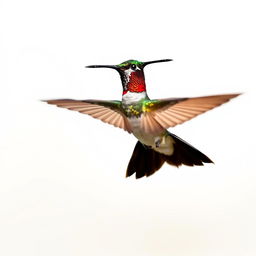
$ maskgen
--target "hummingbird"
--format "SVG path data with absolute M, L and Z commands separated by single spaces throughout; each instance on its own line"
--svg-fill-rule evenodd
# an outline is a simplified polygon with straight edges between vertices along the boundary
M 211 159 L 194 147 L 174 134 L 168 131 L 167 129 L 183 123 L 197 116 L 222 104 L 239 95 L 239 93 L 215 95 L 199 97 L 169 98 L 159 99 L 150 99 L 147 93 L 144 72 L 144 67 L 150 64 L 172 61 L 172 59 L 163 59 L 151 61 L 143 62 L 135 60 L 129 60 L 117 65 L 95 65 L 85 66 L 88 68 L 108 68 L 116 70 L 120 76 L 122 84 L 122 100 L 95 100 L 91 99 L 85 100 L 61 99 L 45 100 L 45 102 L 64 108 L 86 114 L 133 134 L 138 139 L 128 165 L 126 172 L 126 178 L 134 174 L 137 179 L 146 176 L 150 176 L 160 169 L 165 162 L 171 165 L 178 167 L 182 165 L 193 166 L 200 166 L 206 163 L 214 163 Z

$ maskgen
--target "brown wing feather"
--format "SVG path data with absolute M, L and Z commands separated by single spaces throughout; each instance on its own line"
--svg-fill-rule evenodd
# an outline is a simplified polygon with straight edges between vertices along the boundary
M 94 102 L 90 100 L 86 101 L 73 100 L 69 99 L 63 99 L 59 100 L 47 100 L 44 102 L 58 106 L 58 107 L 67 108 L 67 109 L 77 111 L 84 114 L 87 114 L 106 123 L 110 124 L 116 127 L 121 128 L 130 133 L 131 133 L 130 125 L 129 124 L 124 114 L 116 107 L 115 103 L 111 103 L 111 101 L 99 101 L 101 105 L 98 104 L 97 101 Z
M 155 132 L 159 130 L 159 126 L 165 129 L 176 126 L 177 124 L 181 124 L 197 116 L 222 104 L 241 94 L 226 94 L 224 95 L 219 95 L 200 97 L 192 98 L 188 98 L 174 104 L 173 105 L 173 100 L 170 100 L 170 105 L 167 104 L 163 107 L 157 109 L 149 113 L 151 117 L 152 117 L 157 121 L 158 125 L 155 126 Z M 146 123 L 142 124 L 146 126 Z M 152 127 L 151 130 L 152 132 Z
M 156 135 L 162 132 L 165 128 L 157 121 L 156 120 L 150 113 L 145 113 L 145 114 L 141 116 L 141 127 L 145 133 L 148 133 L 153 135 L 156 134 Z

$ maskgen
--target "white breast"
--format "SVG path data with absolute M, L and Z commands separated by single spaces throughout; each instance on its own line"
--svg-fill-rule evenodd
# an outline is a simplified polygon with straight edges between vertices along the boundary
M 122 100 L 123 104 L 127 104 L 127 105 L 135 103 L 143 99 L 147 96 L 145 92 L 138 92 L 140 93 L 132 92 L 128 91 L 127 93 L 122 96 Z

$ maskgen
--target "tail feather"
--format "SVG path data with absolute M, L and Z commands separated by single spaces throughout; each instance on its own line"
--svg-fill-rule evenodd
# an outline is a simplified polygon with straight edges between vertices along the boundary
M 196 165 L 199 166 L 204 164 L 202 163 L 213 163 L 213 161 L 201 152 L 188 143 L 183 140 L 177 136 L 173 134 L 171 134 L 172 137 L 175 143 L 174 146 L 174 152 L 171 156 L 167 156 L 166 160 L 168 164 L 176 166 L 185 165 L 192 166 Z
M 173 154 L 169 156 L 160 153 L 145 145 L 138 141 L 135 147 L 127 168 L 126 177 L 128 177 L 136 173 L 136 179 L 140 178 L 144 176 L 149 176 L 153 174 L 163 166 L 164 162 L 166 162 L 171 165 L 178 167 L 183 164 L 183 165 L 192 166 L 197 165 L 199 166 L 204 164 L 202 163 L 213 163 L 213 161 L 205 155 L 195 148 L 174 134 L 170 134 L 174 141 L 174 150 Z
M 164 155 L 158 153 L 147 146 L 138 141 L 135 147 L 131 158 L 127 168 L 126 177 L 128 177 L 136 173 L 136 179 L 140 178 L 144 176 L 149 176 L 151 175 L 159 169 L 160 169 L 163 164 L 165 161 Z

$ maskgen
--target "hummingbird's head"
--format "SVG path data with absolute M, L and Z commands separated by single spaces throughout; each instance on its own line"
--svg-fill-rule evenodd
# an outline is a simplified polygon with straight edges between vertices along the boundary
M 151 61 L 146 62 L 142 62 L 135 60 L 129 60 L 117 65 L 91 65 L 86 67 L 91 68 L 111 68 L 117 70 L 121 78 L 122 82 L 123 90 L 123 94 L 126 94 L 128 91 L 133 92 L 142 92 L 146 91 L 145 79 L 143 70 L 145 66 L 149 64 L 161 62 L 172 61 L 172 59 L 165 59 L 161 60 Z

